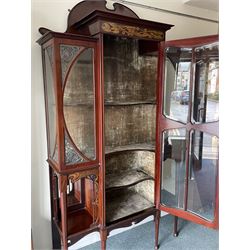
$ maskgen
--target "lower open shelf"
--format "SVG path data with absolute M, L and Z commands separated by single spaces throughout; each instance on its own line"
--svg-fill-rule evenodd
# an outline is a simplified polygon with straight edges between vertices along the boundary
M 132 189 L 128 188 L 118 192 L 114 192 L 110 195 L 109 196 L 107 192 L 106 201 L 106 219 L 107 223 L 110 223 L 122 218 L 133 214 L 154 206 L 153 202 L 152 202 L 148 200 L 137 192 Z
M 90 214 L 86 209 L 83 209 L 68 213 L 68 235 L 71 235 L 88 229 L 92 226 L 93 222 L 93 218 Z M 60 229 L 62 229 L 61 224 L 60 222 Z

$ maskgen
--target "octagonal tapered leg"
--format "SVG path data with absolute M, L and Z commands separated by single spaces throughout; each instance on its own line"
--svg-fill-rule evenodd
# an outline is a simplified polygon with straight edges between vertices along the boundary
M 173 227 L 173 236 L 176 237 L 178 236 L 178 217 L 176 216 L 174 216 Z
M 157 250 L 159 247 L 158 241 L 159 233 L 160 215 L 160 211 L 158 210 L 157 209 L 155 216 L 154 214 L 155 228 L 155 250 Z

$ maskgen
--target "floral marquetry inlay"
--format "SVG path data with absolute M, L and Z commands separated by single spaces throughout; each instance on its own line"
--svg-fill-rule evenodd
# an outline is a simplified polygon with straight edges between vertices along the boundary
M 61 61 L 62 79 L 62 83 L 64 83 L 66 74 L 69 67 L 74 58 L 78 55 L 81 49 L 83 49 L 83 47 L 67 45 L 60 45 L 60 51 Z
M 141 38 L 155 39 L 158 40 L 164 40 L 164 32 L 155 30 L 151 30 L 146 28 L 142 28 L 133 26 L 123 25 L 115 23 L 110 22 L 106 22 L 102 24 L 102 30 L 105 32 L 107 32 L 119 35 L 130 36 L 132 37 L 133 36 Z

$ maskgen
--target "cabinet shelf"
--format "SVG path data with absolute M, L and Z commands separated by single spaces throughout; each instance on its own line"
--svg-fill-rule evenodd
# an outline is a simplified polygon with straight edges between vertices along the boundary
M 105 102 L 104 105 L 107 106 L 120 106 L 135 105 L 144 105 L 142 104 L 149 105 L 156 105 L 156 101 L 154 100 L 151 100 L 147 101 L 137 101 L 121 102 Z
M 94 105 L 94 103 L 92 102 L 90 103 L 64 103 L 64 105 L 62 106 L 67 107 L 93 107 Z
M 128 188 L 125 192 L 116 192 L 115 191 L 116 195 L 106 196 L 106 217 L 107 223 L 110 223 L 127 216 L 137 213 L 154 206 L 153 202 L 152 202 L 148 200 L 137 192 Z
M 148 180 L 154 180 L 154 178 L 143 171 L 144 170 L 138 169 L 132 169 L 134 170 L 125 171 L 118 175 L 116 174 L 112 174 L 106 175 L 106 191 L 110 191 L 111 190 L 120 188 L 127 187 L 131 186 L 143 181 Z
M 90 214 L 86 209 L 82 209 L 80 210 L 79 210 L 68 213 L 67 217 L 68 231 L 67 230 L 68 236 L 69 236 L 89 229 L 93 227 L 93 218 Z M 59 227 L 61 231 L 62 229 L 61 222 L 59 222 Z
M 153 151 L 154 153 L 155 149 L 155 145 L 152 143 L 142 143 L 138 144 L 131 144 L 127 145 L 119 146 L 112 147 L 108 146 L 105 147 L 105 154 L 109 154 L 116 153 L 124 151 L 134 151 L 138 150 Z

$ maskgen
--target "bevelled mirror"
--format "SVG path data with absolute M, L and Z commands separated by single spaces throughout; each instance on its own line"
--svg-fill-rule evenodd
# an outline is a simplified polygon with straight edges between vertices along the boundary
M 188 113 L 189 96 L 190 84 L 190 77 L 192 57 L 192 48 L 185 48 L 169 47 L 165 49 L 165 67 L 164 90 L 164 95 L 163 112 L 165 116 L 169 118 L 183 123 L 187 123 Z
M 213 43 L 213 44 L 201 46 L 194 49 L 195 61 L 195 81 L 193 93 L 193 114 L 192 118 L 193 122 L 198 123 L 214 122 L 219 120 L 219 52 L 218 43 Z
M 162 171 L 161 196 L 161 203 L 171 207 L 179 208 L 183 209 L 184 207 L 185 178 L 186 172 L 186 139 L 187 133 L 185 127 L 180 129 L 171 129 L 164 131 L 163 136 L 163 147 L 162 167 L 161 165 Z
M 187 205 L 187 210 L 210 221 L 214 220 L 217 180 L 219 156 L 218 149 L 219 141 L 218 137 L 201 131 L 192 130 L 191 133 L 190 144 L 189 167 Z

